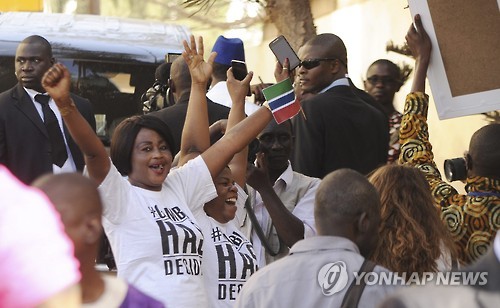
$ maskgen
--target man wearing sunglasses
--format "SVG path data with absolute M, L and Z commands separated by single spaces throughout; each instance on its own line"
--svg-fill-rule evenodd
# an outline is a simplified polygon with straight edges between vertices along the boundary
M 302 60 L 296 71 L 301 88 L 304 93 L 312 93 L 314 96 L 301 102 L 305 117 L 295 117 L 296 143 L 294 154 L 294 167 L 297 171 L 306 175 L 321 178 L 330 172 L 342 168 L 351 168 L 361 173 L 366 174 L 386 162 L 389 138 L 387 121 L 385 116 L 381 111 L 370 105 L 357 96 L 346 77 L 347 69 L 347 53 L 343 41 L 337 36 L 333 34 L 320 34 L 310 40 L 299 49 L 298 55 Z

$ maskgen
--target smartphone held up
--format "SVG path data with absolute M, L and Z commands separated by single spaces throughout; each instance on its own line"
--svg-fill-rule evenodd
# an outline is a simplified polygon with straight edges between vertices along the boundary
M 231 63 L 232 71 L 234 78 L 241 81 L 242 80 L 247 76 L 248 72 L 247 67 L 245 62 L 237 60 L 232 60 Z M 251 96 L 251 93 L 250 88 L 246 96 Z
M 300 64 L 300 60 L 291 46 L 282 34 L 269 43 L 269 47 L 272 51 L 282 66 L 286 58 L 290 59 L 289 60 L 290 70 L 294 69 Z

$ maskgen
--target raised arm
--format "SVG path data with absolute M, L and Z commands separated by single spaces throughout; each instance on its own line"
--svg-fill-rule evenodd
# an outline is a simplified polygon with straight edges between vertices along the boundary
M 235 154 L 239 152 L 250 143 L 267 124 L 273 118 L 270 111 L 266 106 L 261 108 L 227 132 L 220 140 L 203 152 L 202 149 L 207 147 L 206 144 L 184 143 L 181 142 L 181 151 L 184 151 L 184 155 L 201 154 L 213 178 L 215 178 L 229 162 Z M 203 125 L 208 128 L 206 113 L 206 86 L 212 70 L 212 64 L 216 54 L 212 53 L 206 63 L 203 59 L 203 43 L 200 38 L 198 50 L 193 36 L 189 45 L 185 42 L 183 56 L 190 69 L 192 80 L 191 92 L 183 135 L 183 141 L 186 133 L 186 138 L 191 138 L 190 134 L 194 134 L 196 130 L 194 125 Z M 242 82 L 249 83 L 251 77 L 250 73 Z M 201 112 L 193 109 L 202 108 Z M 209 131 L 205 128 L 207 135 Z M 207 136 L 204 140 L 208 140 Z
M 90 177 L 99 184 L 104 180 L 110 168 L 110 161 L 104 146 L 92 128 L 78 110 L 70 96 L 70 87 L 71 79 L 70 74 L 66 67 L 60 63 L 56 63 L 46 72 L 42 80 L 42 85 L 55 102 L 60 111 L 61 115 L 68 130 L 75 142 L 83 153 L 88 171 Z
M 411 92 L 425 92 L 425 82 L 430 59 L 431 47 L 431 43 L 428 35 L 423 27 L 420 15 L 416 15 L 413 23 L 408 30 L 406 37 L 407 44 L 416 60 L 415 63 L 414 77 Z
M 268 162 L 265 153 L 259 152 L 257 155 L 257 167 L 252 165 L 248 167 L 247 180 L 249 185 L 257 191 L 258 191 L 280 238 L 288 247 L 292 247 L 296 242 L 304 238 L 305 230 L 304 223 L 286 208 L 279 196 L 277 195 L 269 178 L 268 171 Z
M 210 143 L 208 113 L 206 95 L 207 84 L 212 72 L 212 65 L 217 53 L 212 53 L 206 63 L 203 58 L 204 48 L 202 36 L 200 37 L 197 46 L 193 35 L 190 36 L 190 44 L 184 41 L 185 51 L 181 54 L 188 65 L 191 75 L 192 82 L 186 117 L 182 133 L 180 151 L 179 166 L 181 166 L 191 159 L 199 155 L 210 147 Z
M 227 73 L 227 86 L 232 102 L 232 106 L 229 115 L 226 131 L 229 131 L 239 123 L 246 118 L 245 111 L 245 98 L 249 88 L 250 81 L 253 75 L 253 72 L 249 72 L 245 78 L 241 81 L 235 79 L 231 67 Z M 246 182 L 246 174 L 248 151 L 248 146 L 245 146 L 242 150 L 236 153 L 232 159 L 229 165 L 236 183 L 241 187 L 244 187 Z

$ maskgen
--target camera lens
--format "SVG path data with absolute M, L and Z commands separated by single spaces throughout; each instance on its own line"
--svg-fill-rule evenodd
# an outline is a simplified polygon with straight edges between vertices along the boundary
M 465 159 L 463 158 L 455 158 L 453 159 L 448 159 L 444 161 L 444 170 L 446 178 L 449 181 L 465 180 L 467 176 L 467 172 Z

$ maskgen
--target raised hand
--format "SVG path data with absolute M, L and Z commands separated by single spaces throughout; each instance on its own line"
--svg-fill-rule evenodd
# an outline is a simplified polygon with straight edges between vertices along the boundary
M 286 79 L 290 78 L 291 74 L 289 66 L 289 60 L 290 59 L 286 58 L 283 64 L 283 66 L 278 62 L 276 62 L 276 64 L 274 74 L 275 78 L 277 82 L 280 82 Z
M 227 72 L 227 80 L 226 84 L 233 103 L 245 103 L 245 98 L 248 92 L 249 92 L 250 82 L 253 77 L 253 72 L 250 71 L 245 78 L 241 81 L 236 79 L 233 74 L 231 67 Z
M 268 172 L 268 165 L 267 161 L 266 154 L 262 152 L 258 152 L 256 156 L 257 166 L 249 164 L 247 170 L 247 183 L 252 187 L 258 191 L 262 188 L 267 187 L 272 187 L 269 179 Z
M 54 100 L 59 109 L 65 107 L 71 103 L 70 94 L 71 76 L 68 70 L 64 65 L 60 63 L 56 63 L 45 73 L 42 79 L 42 85 L 48 93 Z
M 415 59 L 424 60 L 430 59 L 431 45 L 431 41 L 422 24 L 421 17 L 417 14 L 414 19 L 414 23 L 410 27 L 405 37 L 409 48 L 410 48 L 411 52 Z
M 216 52 L 212 52 L 208 59 L 206 63 L 203 57 L 204 51 L 203 38 L 201 37 L 198 38 L 198 45 L 196 44 L 195 39 L 192 34 L 190 37 L 190 45 L 184 39 L 183 43 L 185 51 L 181 54 L 188 65 L 190 72 L 193 84 L 207 84 L 211 76 L 212 72 L 212 68 L 214 60 L 217 54 Z
M 425 83 L 428 66 L 429 66 L 431 50 L 431 40 L 423 27 L 420 15 L 415 15 L 414 23 L 410 27 L 406 36 L 407 43 L 415 59 L 415 63 L 414 76 L 411 91 L 414 92 L 425 92 Z
M 251 92 L 254 96 L 254 103 L 257 105 L 262 105 L 265 101 L 265 97 L 263 94 L 262 90 L 274 84 L 270 83 L 258 83 L 260 84 L 251 85 Z

